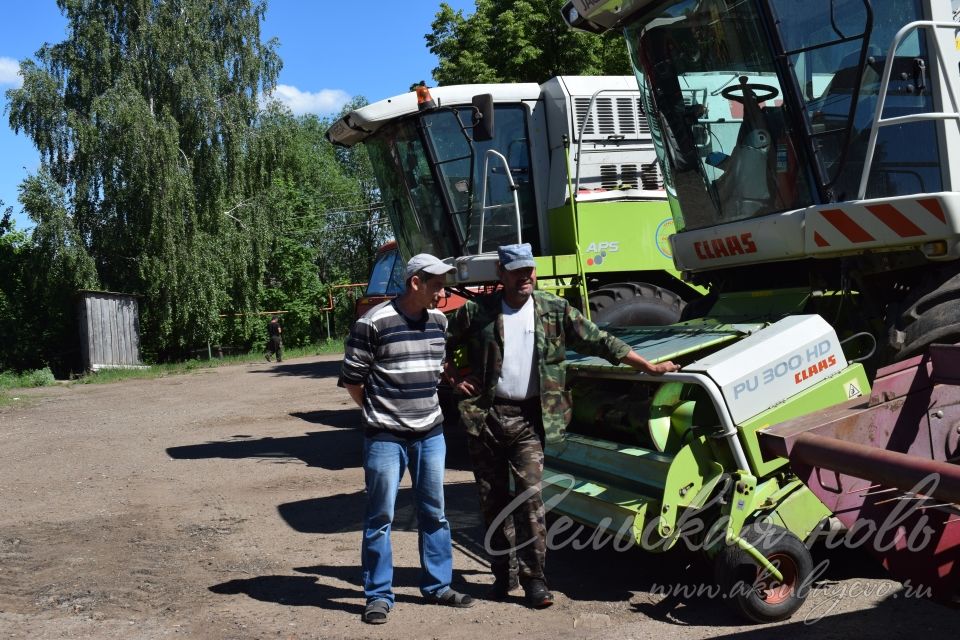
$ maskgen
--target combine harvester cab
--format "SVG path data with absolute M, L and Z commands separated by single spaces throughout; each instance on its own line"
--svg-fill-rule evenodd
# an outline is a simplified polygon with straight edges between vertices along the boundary
M 615 4 L 572 0 L 562 10 L 572 27 L 597 33 L 622 30 L 635 67 L 677 231 L 670 241 L 675 264 L 689 280 L 720 294 L 711 308 L 702 304 L 698 320 L 624 336 L 648 360 L 674 359 L 686 366 L 661 384 L 590 359 L 573 360 L 568 369 L 575 412 L 567 434 L 550 434 L 547 459 L 554 511 L 610 531 L 626 521 L 636 542 L 659 550 L 677 543 L 685 514 L 698 514 L 719 537 L 705 537 L 722 585 L 734 576 L 753 588 L 729 598 L 746 616 L 761 621 L 782 619 L 798 608 L 805 594 L 796 592 L 810 566 L 803 542 L 831 513 L 861 533 L 860 543 L 875 548 L 892 575 L 943 601 L 956 602 L 960 593 L 957 407 L 956 348 L 933 343 L 960 343 L 960 67 L 950 1 L 880 2 L 866 0 L 790 3 L 773 0 L 624 0 Z M 908 517 L 889 529 L 897 504 L 914 507 Z M 909 534 L 933 529 L 923 541 Z M 820 343 L 832 345 L 820 359 Z
M 617 326 L 669 324 L 678 320 L 686 303 L 699 298 L 704 289 L 684 283 L 673 265 L 668 239 L 674 225 L 637 83 L 634 77 L 559 76 L 540 84 L 526 83 L 458 85 L 419 89 L 351 111 L 333 124 L 326 137 L 341 146 L 365 144 L 403 257 L 427 251 L 457 266 L 449 287 L 466 289 L 495 283 L 498 246 L 529 241 L 536 257 L 540 287 L 564 296 L 598 322 Z

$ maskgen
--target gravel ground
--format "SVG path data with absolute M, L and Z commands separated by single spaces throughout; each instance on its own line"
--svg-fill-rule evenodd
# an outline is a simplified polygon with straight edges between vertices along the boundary
M 56 387 L 18 392 L 21 401 L 0 411 L 0 637 L 17 638 L 456 638 L 463 640 L 486 638 L 792 638 L 816 634 L 818 638 L 954 636 L 959 613 L 909 596 L 861 552 L 815 550 L 815 560 L 829 562 L 803 608 L 788 622 L 766 626 L 746 625 L 719 600 L 696 590 L 710 581 L 710 570 L 695 556 L 672 552 L 660 555 L 593 547 L 589 534 L 548 556 L 548 575 L 558 603 L 543 612 L 526 609 L 519 599 L 505 603 L 482 602 L 466 611 L 424 604 L 419 597 L 416 525 L 406 478 L 402 486 L 394 532 L 396 607 L 385 626 L 372 627 L 359 621 L 363 600 L 358 584 L 360 530 L 364 502 L 357 411 L 335 384 L 339 358 L 324 356 L 273 364 L 240 365 L 154 380 Z M 447 514 L 454 530 L 456 587 L 478 596 L 492 580 L 482 556 L 476 496 L 461 434 L 448 428 Z

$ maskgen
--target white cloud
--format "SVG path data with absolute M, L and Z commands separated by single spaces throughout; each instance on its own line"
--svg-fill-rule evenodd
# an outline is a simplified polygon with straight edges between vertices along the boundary
M 0 86 L 7 85 L 12 85 L 19 88 L 22 84 L 22 78 L 19 74 L 19 61 L 6 57 L 0 57 Z
M 340 89 L 324 89 L 317 92 L 302 91 L 295 86 L 278 84 L 271 97 L 282 103 L 292 110 L 295 115 L 302 115 L 307 113 L 320 114 L 328 114 L 338 112 L 350 99 L 350 95 Z

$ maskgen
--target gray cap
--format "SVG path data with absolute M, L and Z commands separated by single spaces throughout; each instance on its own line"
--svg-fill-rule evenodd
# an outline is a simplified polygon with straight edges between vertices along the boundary
M 498 254 L 500 263 L 503 268 L 507 270 L 514 270 L 526 267 L 533 267 L 537 266 L 533 258 L 532 248 L 529 243 L 524 243 L 520 244 L 504 245 L 498 248 Z
M 433 255 L 425 253 L 414 255 L 407 263 L 406 268 L 406 278 L 408 279 L 420 271 L 436 275 L 445 274 L 454 271 L 455 267 L 443 262 Z

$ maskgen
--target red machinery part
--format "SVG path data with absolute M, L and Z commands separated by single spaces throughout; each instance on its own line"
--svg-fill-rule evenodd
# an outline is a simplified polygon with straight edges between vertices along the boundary
M 957 604 L 960 598 L 960 479 L 960 345 L 934 345 L 925 354 L 878 371 L 870 398 L 858 398 L 819 413 L 769 427 L 759 433 L 765 455 L 787 457 L 794 472 L 848 529 L 844 542 L 852 546 L 864 545 L 881 560 L 893 577 L 907 582 L 921 593 L 928 588 L 932 598 Z

